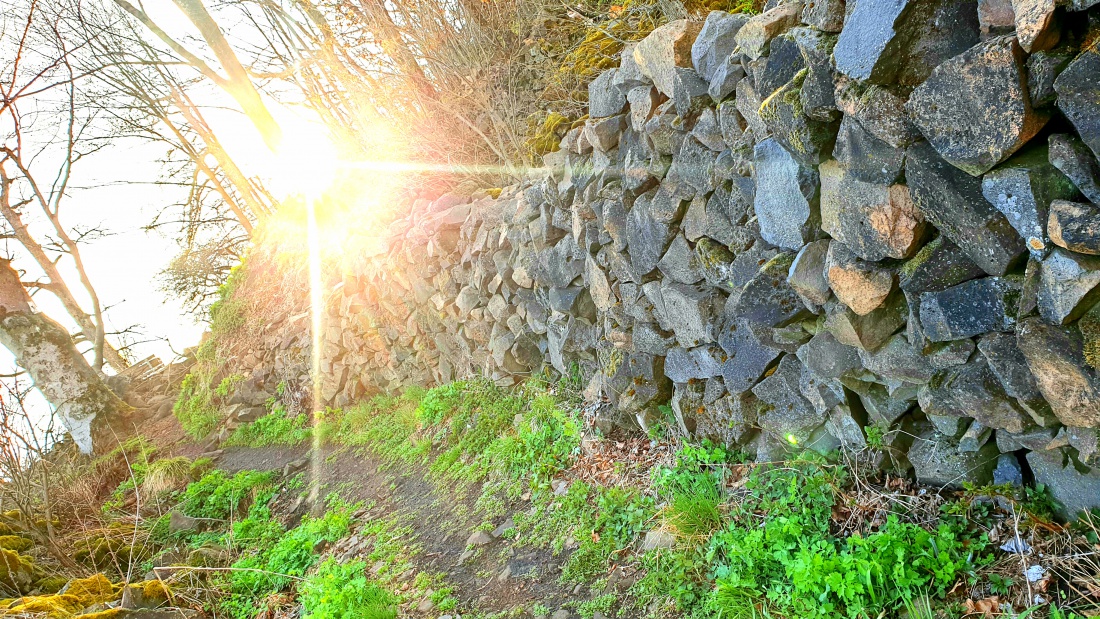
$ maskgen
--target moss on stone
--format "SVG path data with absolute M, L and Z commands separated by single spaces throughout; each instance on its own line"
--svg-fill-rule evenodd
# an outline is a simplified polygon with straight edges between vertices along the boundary
M 120 592 L 120 587 L 113 584 L 102 574 L 96 574 L 93 576 L 82 579 L 75 579 L 70 582 L 66 592 L 68 594 L 75 595 L 86 600 L 91 600 L 87 605 L 102 601 L 106 601 L 114 598 Z
M 569 119 L 564 115 L 554 112 L 549 112 L 540 122 L 535 118 L 529 119 L 531 137 L 525 142 L 528 150 L 537 155 L 542 155 L 559 149 L 560 142 L 569 124 Z
M 622 351 L 614 348 L 607 353 L 603 365 L 603 374 L 607 377 L 612 377 L 616 374 L 624 359 Z
M 1100 370 L 1100 304 L 1096 304 L 1080 320 L 1078 325 L 1083 337 L 1083 350 L 1086 363 L 1093 368 Z
M 943 243 L 941 236 L 937 238 L 924 245 L 914 256 L 902 264 L 898 272 L 900 280 L 904 281 L 913 276 L 917 269 L 929 260 Z
M 129 612 L 125 609 L 116 608 L 92 613 L 89 613 L 80 615 L 80 619 L 119 619 L 125 616 Z
M 171 596 L 171 591 L 161 580 L 149 580 L 139 584 L 142 590 L 144 598 L 149 601 L 162 602 L 167 602 Z
M 12 590 L 23 592 L 30 591 L 30 585 L 40 579 L 42 575 L 39 569 L 34 563 L 32 559 L 12 550 L 0 549 L 0 584 Z
M 695 251 L 698 260 L 705 269 L 712 270 L 729 263 L 733 261 L 734 257 L 727 247 L 718 242 L 706 237 L 702 237 L 697 241 Z
M 33 596 L 23 598 L 14 605 L 8 608 L 5 614 L 22 615 L 44 615 L 51 618 L 73 616 L 88 606 L 77 596 L 68 594 Z
M 141 539 L 134 545 L 134 529 L 131 523 L 112 523 L 112 525 L 77 543 L 74 554 L 76 560 L 98 570 L 138 563 L 150 557 L 153 549 Z
M 15 535 L 0 535 L 0 549 L 11 550 L 18 552 L 23 552 L 28 550 L 35 544 L 29 539 Z
M 68 583 L 70 579 L 64 576 L 55 575 L 48 576 L 34 583 L 33 588 L 43 594 L 53 594 L 57 593 Z

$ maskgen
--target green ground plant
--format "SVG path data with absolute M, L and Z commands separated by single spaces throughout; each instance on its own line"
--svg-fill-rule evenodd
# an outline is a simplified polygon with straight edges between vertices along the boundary
M 254 421 L 238 427 L 223 444 L 227 446 L 263 447 L 279 445 L 286 446 L 296 446 L 310 439 L 312 432 L 307 414 L 303 413 L 291 416 L 281 403 L 272 401 L 272 412 Z
M 235 332 L 245 325 L 247 305 L 242 295 L 235 294 L 240 285 L 244 280 L 244 270 L 238 266 L 233 268 L 225 282 L 218 290 L 218 299 L 209 307 L 211 334 L 215 340 L 222 338 Z
M 179 395 L 172 409 L 183 428 L 192 439 L 198 440 L 205 437 L 216 428 L 223 418 L 218 406 L 216 398 L 222 398 L 228 395 L 234 380 L 240 380 L 235 375 L 227 377 L 212 389 L 210 385 L 217 370 L 214 359 L 205 359 L 200 355 L 199 360 L 182 382 Z M 208 348 L 205 352 L 208 356 L 212 352 Z
M 273 473 L 244 470 L 231 476 L 221 470 L 216 469 L 209 472 L 197 481 L 190 484 L 182 494 L 180 506 L 184 514 L 193 517 L 226 520 L 241 514 L 246 500 L 250 503 L 264 503 L 271 498 Z
M 562 568 L 562 578 L 563 582 L 580 583 L 592 582 L 606 575 L 615 557 L 629 550 L 655 514 L 655 510 L 652 499 L 637 492 L 618 488 L 599 488 L 595 493 L 595 510 L 591 514 L 591 527 L 583 523 L 572 532 L 581 542 Z
M 395 619 L 397 615 L 397 598 L 376 583 L 369 581 L 366 576 L 366 565 L 361 561 L 353 561 L 343 565 L 330 558 L 320 566 L 317 572 L 305 580 L 299 587 L 304 619 Z
M 273 545 L 251 543 L 244 556 L 234 562 L 233 567 L 242 569 L 231 573 L 231 590 L 236 595 L 253 599 L 261 597 L 265 594 L 282 590 L 291 584 L 293 577 L 303 577 L 316 561 L 315 548 L 319 541 L 335 542 L 348 533 L 353 506 L 335 500 L 322 517 L 316 518 L 305 517 L 300 525 L 278 536 Z
M 732 453 L 720 446 L 705 441 L 699 445 L 684 445 L 677 454 L 673 467 L 657 469 L 654 473 L 654 486 L 668 501 L 665 521 L 682 536 L 708 536 L 721 526 L 723 518 L 718 508 L 722 501 L 720 489 L 725 485 L 726 465 L 737 459 L 739 455 Z
M 984 537 L 969 529 L 964 519 L 945 518 L 931 531 L 891 515 L 877 531 L 840 538 L 830 531 L 837 490 L 845 483 L 846 469 L 809 453 L 782 467 L 757 467 L 748 481 L 746 499 L 733 505 L 728 525 L 711 539 L 707 555 L 713 562 L 715 589 L 707 604 L 721 616 L 736 616 L 746 608 L 765 607 L 777 614 L 836 619 L 875 616 L 884 611 L 894 611 L 924 592 L 940 600 L 957 581 L 973 576 L 975 570 L 991 560 Z

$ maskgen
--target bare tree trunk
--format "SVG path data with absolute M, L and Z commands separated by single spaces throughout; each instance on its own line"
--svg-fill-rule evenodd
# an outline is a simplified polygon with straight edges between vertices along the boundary
M 43 247 L 30 233 L 19 213 L 11 204 L 11 197 L 8 189 L 11 181 L 0 168 L 0 215 L 11 227 L 16 240 L 24 247 L 44 272 L 48 280 L 48 284 L 40 284 L 40 287 L 50 291 L 59 299 L 69 315 L 76 322 L 85 338 L 96 345 L 101 341 L 102 325 L 97 323 L 83 310 L 62 276 L 55 262 L 48 257 Z M 104 360 L 119 372 L 130 365 L 110 343 L 103 343 L 102 351 Z M 102 320 L 102 312 L 95 312 L 96 320 Z
M 0 260 L 0 341 L 16 358 L 17 363 L 31 375 L 37 387 L 56 410 L 58 417 L 66 427 L 80 450 L 85 453 L 101 452 L 111 437 L 113 424 L 120 420 L 131 409 L 115 395 L 75 347 L 66 329 L 46 316 L 35 311 L 17 273 L 8 260 Z

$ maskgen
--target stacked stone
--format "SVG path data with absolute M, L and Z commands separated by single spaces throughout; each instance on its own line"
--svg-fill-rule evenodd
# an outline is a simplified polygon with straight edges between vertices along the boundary
M 438 382 L 478 373 L 508 384 L 547 370 L 584 377 L 590 394 L 611 401 L 601 425 L 647 429 L 670 400 L 680 432 L 750 449 L 761 459 L 781 458 L 794 449 L 862 448 L 870 435 L 883 444 L 884 463 L 933 484 L 1039 481 L 1048 485 L 1069 512 L 1100 503 L 1100 371 L 1100 9 L 1097 0 L 864 0 L 847 8 L 842 0 L 786 1 L 753 16 L 713 12 L 703 22 L 680 20 L 665 25 L 623 52 L 622 63 L 591 82 L 589 119 L 569 132 L 534 179 L 499 195 L 416 201 L 407 217 L 391 226 L 389 244 L 341 282 L 329 302 L 325 397 L 340 405 L 372 390 Z

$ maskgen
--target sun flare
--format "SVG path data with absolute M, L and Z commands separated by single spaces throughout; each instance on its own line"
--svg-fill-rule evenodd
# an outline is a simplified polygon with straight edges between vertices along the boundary
M 316 201 L 329 189 L 336 178 L 337 171 L 341 163 L 338 149 L 321 126 L 293 117 L 299 120 L 283 123 L 283 138 L 274 156 L 270 174 L 278 196 L 283 198 L 298 195 L 309 201 Z

